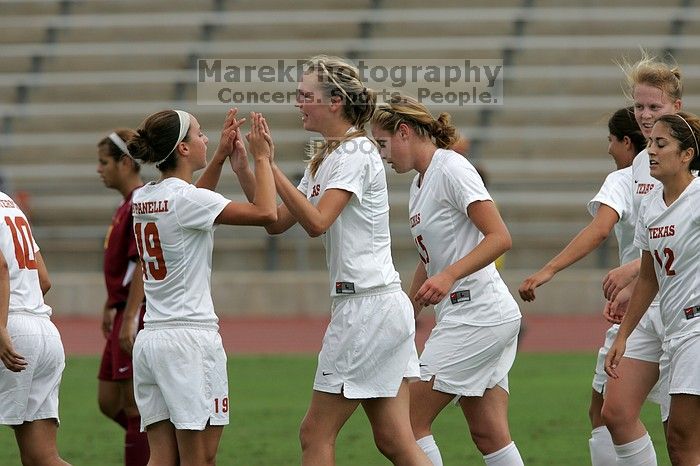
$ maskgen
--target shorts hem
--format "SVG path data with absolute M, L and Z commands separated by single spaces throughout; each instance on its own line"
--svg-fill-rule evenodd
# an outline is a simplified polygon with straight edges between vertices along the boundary
M 688 389 L 679 388 L 677 389 L 673 389 L 669 390 L 669 395 L 690 395 L 699 396 L 700 394 L 700 389 L 696 388 Z
M 171 421 L 174 426 L 176 430 L 187 430 L 202 431 L 206 429 L 207 425 L 216 426 L 224 426 L 229 424 L 229 420 L 213 422 L 215 421 L 210 418 L 202 422 L 188 423 L 176 423 Z
M 343 389 L 343 385 L 337 386 L 320 386 L 314 385 L 313 390 L 321 392 L 335 394 L 339 394 L 348 399 L 360 399 L 360 400 L 376 398 L 393 398 L 397 396 L 398 392 L 398 388 L 392 391 L 376 392 L 369 393 L 365 392 L 361 392 L 354 390 Z
M 46 415 L 42 414 L 38 414 L 31 419 L 15 418 L 9 418 L 11 419 L 4 418 L 0 418 L 0 425 L 13 426 L 18 426 L 28 422 L 32 422 L 44 420 L 55 420 L 57 424 L 60 424 L 60 420 L 57 414 L 50 414 Z
M 630 354 L 626 351 L 623 357 L 625 358 L 637 360 L 647 362 L 659 364 L 660 360 L 660 355 L 657 357 L 648 356 L 640 355 Z
M 170 420 L 169 414 L 166 412 L 147 418 L 141 418 L 141 432 L 145 432 L 147 427 L 158 422 L 166 420 Z

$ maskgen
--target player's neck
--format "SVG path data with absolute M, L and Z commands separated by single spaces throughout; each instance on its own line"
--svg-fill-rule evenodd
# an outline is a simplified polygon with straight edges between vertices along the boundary
M 118 188 L 119 191 L 124 198 L 127 198 L 133 191 L 135 189 L 143 185 L 143 181 L 141 180 L 140 176 L 136 175 L 136 176 L 131 177 L 123 183 L 123 185 Z
M 415 162 L 414 169 L 421 174 L 421 179 L 427 170 L 437 149 L 437 148 L 433 142 L 427 139 L 418 139 L 414 145 L 413 143 L 413 149 L 415 156 Z
M 662 180 L 663 188 L 663 194 L 664 202 L 669 205 L 676 201 L 694 179 L 693 175 L 689 172 L 682 175 L 675 176 L 667 180 Z

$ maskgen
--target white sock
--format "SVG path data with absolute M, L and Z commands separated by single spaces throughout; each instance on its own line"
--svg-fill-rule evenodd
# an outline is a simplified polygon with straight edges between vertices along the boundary
M 495 452 L 483 456 L 486 466 L 523 466 L 524 464 L 519 452 L 514 442 L 512 442 L 505 447 Z
M 432 435 L 430 435 L 417 440 L 417 444 L 426 455 L 431 462 L 432 462 L 433 466 L 443 466 L 443 463 L 439 449 Z
M 613 446 L 617 454 L 617 466 L 657 466 L 657 460 L 655 450 L 648 432 L 638 439 L 626 444 Z
M 617 457 L 611 435 L 606 426 L 600 426 L 592 430 L 590 439 L 589 440 L 589 446 L 592 466 L 615 466 L 617 463 Z

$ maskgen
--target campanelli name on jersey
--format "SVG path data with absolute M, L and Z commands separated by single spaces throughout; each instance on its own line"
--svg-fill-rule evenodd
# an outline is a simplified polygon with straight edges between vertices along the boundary
M 137 215 L 140 214 L 147 214 L 168 212 L 168 200 L 159 200 L 157 201 L 153 201 L 139 202 L 133 203 L 132 208 L 133 214 Z
M 665 225 L 667 226 L 653 227 L 649 227 L 648 230 L 649 238 L 654 239 L 666 237 L 670 237 L 675 235 L 675 231 L 676 225 Z

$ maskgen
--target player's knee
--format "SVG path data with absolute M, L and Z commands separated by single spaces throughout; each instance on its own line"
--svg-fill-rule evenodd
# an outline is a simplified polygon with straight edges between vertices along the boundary
M 671 425 L 669 425 L 667 433 L 667 447 L 670 459 L 673 465 L 683 464 L 683 453 L 694 446 L 689 444 L 685 430 L 675 428 Z
M 612 431 L 616 428 L 635 422 L 639 414 L 638 410 L 632 409 L 629 407 L 619 403 L 605 403 L 601 411 L 601 416 L 604 424 Z
M 397 458 L 404 449 L 401 444 L 403 439 L 400 438 L 393 433 L 381 430 L 375 430 L 374 435 L 374 441 L 377 448 L 384 456 L 391 460 Z M 413 442 L 415 439 L 409 439 Z
M 479 451 L 483 454 L 491 453 L 498 450 L 509 443 L 511 440 L 509 432 L 507 428 L 498 429 L 493 427 L 479 426 L 470 427 L 470 433 L 472 440 Z
M 314 420 L 307 415 L 303 420 L 300 427 L 299 432 L 299 439 L 301 446 L 302 450 L 306 450 L 319 442 L 320 440 L 318 433 L 319 430 Z
M 20 451 L 21 462 L 23 466 L 42 466 L 50 464 L 56 464 L 59 459 L 55 448 L 38 448 L 35 446 L 31 448 L 26 448 Z

